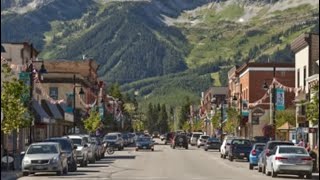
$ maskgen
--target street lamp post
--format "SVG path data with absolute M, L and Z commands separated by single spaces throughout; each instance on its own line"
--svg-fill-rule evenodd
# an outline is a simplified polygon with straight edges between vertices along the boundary
M 84 92 L 81 85 L 79 86 L 76 85 L 76 74 L 74 74 L 73 77 L 73 86 L 74 84 L 73 89 L 73 132 L 75 135 L 76 129 L 76 117 L 75 119 L 76 111 L 76 88 L 79 87 L 81 88 L 79 94 L 79 95 L 83 96 L 81 95 L 84 95 Z
M 239 113 L 240 117 L 238 130 L 239 132 L 239 137 L 241 134 L 241 128 L 240 130 L 242 119 L 242 92 L 241 94 L 242 90 L 242 84 L 240 84 L 239 97 L 239 104 L 240 102 Z M 232 101 L 236 101 L 238 100 L 236 96 L 234 94 Z
M 272 108 L 269 109 L 272 110 L 272 121 L 274 132 L 274 141 L 276 138 L 276 88 L 275 83 L 273 83 L 272 90 Z M 274 63 L 273 68 L 273 80 L 275 79 L 276 75 L 276 67 Z M 267 90 L 269 89 L 269 87 L 266 82 L 265 82 L 263 86 L 264 89 Z
M 42 63 L 41 68 L 39 71 L 40 74 L 48 73 L 47 72 L 46 68 L 45 70 L 44 61 L 42 60 L 33 60 L 33 44 L 31 44 L 30 47 L 30 54 L 31 62 L 27 70 L 30 74 L 30 89 L 29 94 L 30 98 L 29 105 L 29 112 L 33 112 L 32 104 L 33 96 L 33 92 L 34 80 L 33 82 L 34 77 L 34 73 L 33 69 L 34 69 L 33 63 Z M 33 119 L 30 123 L 29 130 L 29 144 L 31 144 L 33 142 L 32 137 L 32 125 L 34 120 Z
M 224 115 L 223 117 L 224 113 L 224 110 L 225 98 L 224 95 L 221 99 L 220 106 L 221 115 L 220 122 L 220 135 L 221 133 L 220 138 L 221 143 L 223 140 L 223 123 Z M 219 104 L 216 97 L 214 96 L 211 101 L 213 103 L 214 103 L 218 106 Z

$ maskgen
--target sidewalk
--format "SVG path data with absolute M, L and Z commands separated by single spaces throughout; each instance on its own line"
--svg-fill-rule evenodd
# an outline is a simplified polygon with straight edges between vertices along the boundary
M 1 180 L 15 180 L 21 177 L 22 176 L 22 172 L 20 171 L 1 171 Z

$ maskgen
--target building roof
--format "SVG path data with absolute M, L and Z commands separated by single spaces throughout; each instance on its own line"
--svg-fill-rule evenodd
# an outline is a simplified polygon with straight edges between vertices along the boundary
M 240 74 L 244 72 L 244 71 L 250 67 L 262 67 L 260 68 L 272 67 L 277 66 L 275 67 L 291 68 L 295 68 L 295 64 L 293 63 L 262 63 L 252 62 L 248 62 L 250 63 L 246 63 L 242 65 L 242 66 L 237 69 L 237 73 Z
M 319 36 L 319 34 L 313 33 L 306 33 L 302 34 L 295 39 L 291 44 L 291 50 L 295 53 L 299 52 L 302 49 L 308 46 L 309 44 L 310 46 L 311 37 L 314 36 Z

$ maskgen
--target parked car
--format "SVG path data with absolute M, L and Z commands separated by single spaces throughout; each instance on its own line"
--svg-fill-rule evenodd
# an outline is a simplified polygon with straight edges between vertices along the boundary
M 25 153 L 22 162 L 22 171 L 24 176 L 28 176 L 29 174 L 33 174 L 39 172 L 56 172 L 58 176 L 59 175 L 68 173 L 68 169 L 67 154 L 64 152 L 62 150 L 59 143 L 55 142 L 42 142 L 38 143 L 35 143 L 31 144 Z
M 170 143 L 171 144 L 174 137 L 175 133 L 171 132 L 169 133 L 167 133 L 165 139 L 165 143 L 164 144 L 166 145 Z
M 188 140 L 186 135 L 184 134 L 177 134 L 173 139 L 173 141 L 171 145 L 172 148 L 175 149 L 175 147 L 182 147 L 186 149 L 188 149 Z
M 121 136 L 121 135 L 120 133 L 120 137 L 118 133 L 109 133 L 104 137 L 103 141 L 107 143 L 107 146 L 111 146 L 118 149 L 119 151 L 124 149 L 124 145 L 123 140 Z
M 85 142 L 84 137 L 77 135 L 70 135 L 65 138 L 69 138 L 72 142 L 73 144 L 77 146 L 76 152 L 77 158 L 77 163 L 81 164 L 80 165 L 80 167 L 84 167 L 87 166 L 88 162 L 88 145 L 86 141 Z
M 249 158 L 250 152 L 252 148 L 252 144 L 250 140 L 246 139 L 232 139 L 230 145 L 228 153 L 228 158 L 231 162 L 232 161 L 235 159 L 242 159 L 246 158 L 248 162 L 249 160 Z
M 128 134 L 129 138 L 129 144 L 133 144 L 134 143 L 134 139 L 135 135 L 134 133 L 130 133 Z
M 211 137 L 212 138 L 208 138 L 208 139 L 204 146 L 204 150 L 207 151 L 210 149 L 220 150 L 221 143 L 219 139 Z
M 136 151 L 139 151 L 139 149 L 151 149 L 149 150 L 154 151 L 154 140 L 153 142 L 152 138 L 148 137 L 141 137 L 137 139 L 136 144 Z
M 197 145 L 197 141 L 200 136 L 204 134 L 201 132 L 193 132 L 190 139 L 190 145 L 192 146 Z
M 64 138 L 51 138 L 43 141 L 44 142 L 55 142 L 59 143 L 62 150 L 62 151 L 66 153 L 67 157 L 68 166 L 68 170 L 71 172 L 73 172 L 77 171 L 77 157 L 76 152 L 77 146 L 73 144 L 71 140 Z
M 198 138 L 197 143 L 197 147 L 200 148 L 200 147 L 205 145 L 207 141 L 208 138 L 209 140 L 209 136 L 205 135 L 202 135 Z
M 96 160 L 99 160 L 103 158 L 104 157 L 105 149 L 101 142 L 101 141 L 99 137 L 91 137 L 91 141 L 93 141 L 90 143 L 94 144 L 94 146 L 96 149 L 96 155 L 95 153 Z
M 277 177 L 278 174 L 284 174 L 299 175 L 299 178 L 304 178 L 305 175 L 308 180 L 312 178 L 313 163 L 311 157 L 304 147 L 291 146 L 287 146 L 279 145 L 281 146 L 277 146 L 270 152 L 268 158 L 267 156 L 266 175 L 268 176 L 272 175 L 272 177 Z
M 228 155 L 229 151 L 229 149 L 232 139 L 235 139 L 235 137 L 227 137 L 225 138 L 224 139 L 224 140 L 220 148 L 220 152 L 221 158 L 225 159 Z
M 97 153 L 98 149 L 97 146 L 94 142 L 93 144 L 90 136 L 91 135 L 86 134 L 82 134 L 79 136 L 82 136 L 84 141 L 88 146 L 88 157 L 89 163 L 94 164 L 96 160 L 96 155 L 98 152 Z
M 268 142 L 264 148 L 264 151 L 261 156 L 261 162 L 259 166 L 258 164 L 258 171 L 260 167 L 261 169 L 262 167 L 262 173 L 265 173 L 266 171 L 266 159 L 267 159 L 266 157 L 270 155 L 270 151 L 277 146 L 282 145 L 286 145 L 293 146 L 295 145 L 291 142 L 283 141 L 268 141 Z
M 254 144 L 250 153 L 249 160 L 249 169 L 252 170 L 254 166 L 257 166 L 258 164 L 258 160 L 259 156 L 263 150 L 266 144 L 264 143 L 258 143 Z

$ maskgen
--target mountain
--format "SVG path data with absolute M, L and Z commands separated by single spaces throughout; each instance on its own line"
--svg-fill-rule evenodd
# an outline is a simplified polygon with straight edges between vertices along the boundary
M 274 60 L 281 61 L 292 61 L 293 56 L 288 46 L 294 38 L 304 32 L 314 31 L 319 33 L 319 2 L 314 0 L 169 0 L 59 0 L 1 0 L 1 41 L 32 41 L 41 52 L 40 56 L 45 59 L 65 59 L 74 60 L 81 59 L 83 55 L 96 59 L 100 65 L 99 76 L 108 82 L 119 82 L 125 92 L 132 93 L 138 90 L 145 103 L 152 102 L 159 102 L 177 105 L 185 96 L 189 96 L 194 101 L 198 100 L 200 92 L 213 85 L 226 85 L 226 72 L 232 65 L 239 64 L 249 60 L 262 61 Z

